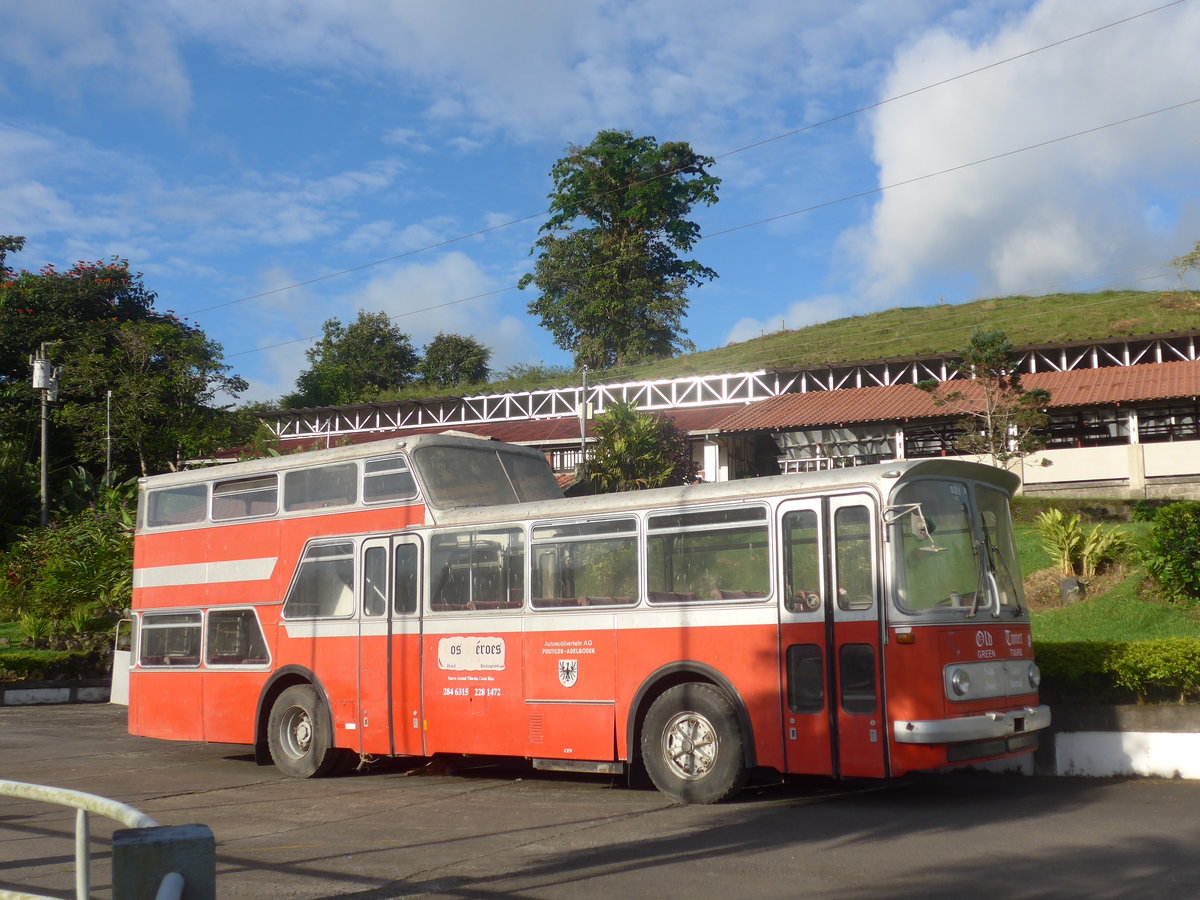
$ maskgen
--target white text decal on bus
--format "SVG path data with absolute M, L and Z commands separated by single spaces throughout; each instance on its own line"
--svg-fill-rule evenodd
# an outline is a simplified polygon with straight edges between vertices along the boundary
M 440 669 L 459 671 L 476 671 L 503 670 L 505 666 L 505 640 L 499 637 L 475 637 L 455 636 L 440 639 L 438 646 L 438 664 Z

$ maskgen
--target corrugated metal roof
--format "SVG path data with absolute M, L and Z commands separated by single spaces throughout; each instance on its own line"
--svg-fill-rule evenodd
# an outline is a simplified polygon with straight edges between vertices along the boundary
M 720 423 L 720 431 L 773 431 L 797 427 L 837 425 L 850 423 L 944 417 L 956 413 L 949 406 L 936 406 L 931 395 L 910 384 L 783 395 L 751 404 Z M 1157 364 L 1030 374 L 1022 377 L 1022 385 L 1027 388 L 1043 388 L 1051 392 L 1051 409 L 1079 406 L 1123 404 L 1200 396 L 1200 360 Z M 974 387 L 968 380 L 954 386 L 969 395 Z

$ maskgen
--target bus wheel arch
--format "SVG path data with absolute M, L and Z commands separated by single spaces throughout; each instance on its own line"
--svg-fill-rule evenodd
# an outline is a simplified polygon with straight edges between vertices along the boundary
M 318 739 L 328 745 L 322 759 L 313 766 L 309 775 L 329 774 L 339 753 L 334 749 L 335 731 L 333 725 L 332 712 L 327 693 L 313 672 L 301 666 L 288 666 L 274 673 L 260 693 L 256 717 L 255 746 L 255 761 L 260 765 L 274 764 L 287 774 L 297 777 L 309 777 L 302 773 L 303 766 L 290 771 L 275 758 L 277 747 L 272 747 L 273 736 L 278 741 L 278 736 L 272 734 L 272 720 L 281 714 L 276 712 L 284 694 L 295 688 L 306 689 L 310 692 L 306 701 L 308 725 Z M 294 704 L 300 692 L 294 691 L 283 703 Z
M 730 682 L 716 670 L 703 664 L 684 662 L 663 667 L 645 681 L 631 704 L 627 733 L 627 748 L 631 763 L 640 762 L 658 789 L 677 801 L 688 803 L 713 803 L 732 797 L 742 787 L 750 770 L 757 765 L 753 731 L 744 701 Z M 668 761 L 673 746 L 678 751 L 680 742 L 699 736 L 705 741 L 719 742 L 723 749 L 714 760 L 692 759 L 674 763 Z M 708 772 L 708 762 L 714 762 L 715 768 Z

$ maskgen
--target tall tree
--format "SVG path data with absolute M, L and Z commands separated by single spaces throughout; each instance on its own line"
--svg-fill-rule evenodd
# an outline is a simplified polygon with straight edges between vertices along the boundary
M 1051 400 L 1049 391 L 1039 388 L 1027 390 L 1023 387 L 1012 344 L 1003 330 L 978 328 L 973 332 L 956 370 L 964 377 L 960 380 L 941 382 L 931 380 L 920 382 L 917 387 L 930 393 L 937 405 L 944 405 L 964 414 L 959 424 L 961 432 L 955 444 L 956 449 L 965 454 L 990 455 L 998 465 L 1008 468 L 1017 460 L 1043 447 L 1045 443 L 1042 433 L 1049 419 L 1044 410 Z
M 64 401 L 55 419 L 71 428 L 77 437 L 76 448 L 79 460 L 99 465 L 106 457 L 107 391 L 111 390 L 111 432 L 117 469 L 145 474 L 178 469 L 184 461 L 206 455 L 231 443 L 237 417 L 217 400 L 221 393 L 232 399 L 247 388 L 247 383 L 222 363 L 220 347 L 198 330 L 166 322 L 124 322 L 87 337 L 72 352 L 70 365 L 64 366 L 62 393 Z
M 605 414 L 596 417 L 593 428 L 595 442 L 589 457 L 577 473 L 578 481 L 589 483 L 597 492 L 611 492 L 689 484 L 696 480 L 698 468 L 693 458 L 687 435 L 678 429 L 667 417 L 640 411 L 631 403 L 619 402 L 609 407 Z
M 717 276 L 714 270 L 679 255 L 690 251 L 700 235 L 699 226 L 686 218 L 695 204 L 714 205 L 721 180 L 707 173 L 714 159 L 696 154 L 686 142 L 659 143 L 652 137 L 633 137 L 631 131 L 600 131 L 589 146 L 571 146 L 550 170 L 556 189 L 549 195 L 551 214 L 531 252 L 538 254 L 533 272 L 520 279 L 521 289 L 533 284 L 541 294 L 528 305 L 560 347 L 573 353 L 577 367 L 604 368 L 693 348 L 682 325 L 688 303 L 685 291 Z
M 105 457 L 106 391 L 114 390 L 115 477 L 158 471 L 176 464 L 181 456 L 207 454 L 227 438 L 227 413 L 213 404 L 219 391 L 232 397 L 247 386 L 222 363 L 220 346 L 207 340 L 199 329 L 154 306 L 156 297 L 122 259 L 77 263 L 62 272 L 50 264 L 35 272 L 12 270 L 6 255 L 21 249 L 24 238 L 0 236 L 0 437 L 30 449 L 36 433 L 37 395 L 29 386 L 29 355 L 45 343 L 49 357 L 63 368 L 63 381 L 54 414 L 57 425 L 52 439 L 53 469 L 61 472 L 83 461 L 98 472 Z
M 449 387 L 461 384 L 476 384 L 486 382 L 490 374 L 489 363 L 492 350 L 469 336 L 439 332 L 424 348 L 420 369 L 421 378 L 426 383 L 440 387 Z
M 415 377 L 419 360 L 408 335 L 395 326 L 384 312 L 369 313 L 360 309 L 354 322 L 344 326 L 336 317 L 323 323 L 321 339 L 305 352 L 310 366 L 299 374 L 296 383 L 296 392 L 284 397 L 281 402 L 285 408 L 296 408 L 352 404 L 373 401 L 382 391 L 406 385 Z

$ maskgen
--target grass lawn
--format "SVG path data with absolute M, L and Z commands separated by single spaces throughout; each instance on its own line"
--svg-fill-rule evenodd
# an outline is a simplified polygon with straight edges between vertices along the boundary
M 22 636 L 18 622 L 8 622 L 0 621 L 0 639 L 7 638 L 10 642 L 10 646 L 17 643 L 22 640 Z M 0 647 L 0 653 L 8 647 Z
M 1108 584 L 1098 583 L 1093 586 L 1095 592 L 1082 602 L 1062 608 L 1035 604 L 1031 614 L 1034 641 L 1058 642 L 1077 641 L 1126 641 L 1181 637 L 1200 637 L 1200 610 L 1187 609 L 1158 601 L 1146 595 L 1144 588 L 1146 577 L 1140 567 L 1134 566 L 1125 576 Z M 1022 569 L 1026 576 L 1052 565 L 1054 559 L 1045 551 L 1035 528 L 1028 526 L 1016 526 L 1017 549 Z M 1122 526 L 1136 542 L 1149 528 L 1149 523 L 1133 522 Z

